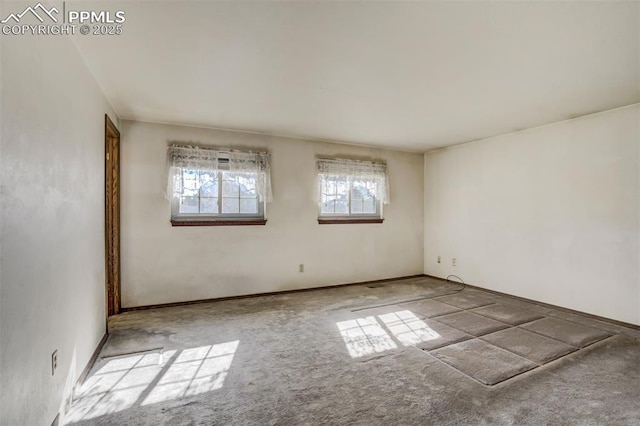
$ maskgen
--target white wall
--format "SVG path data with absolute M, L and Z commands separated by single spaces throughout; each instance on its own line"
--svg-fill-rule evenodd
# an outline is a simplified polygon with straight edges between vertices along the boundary
M 423 273 L 423 155 L 377 149 L 189 127 L 122 121 L 122 231 L 123 265 L 122 300 L 125 307 L 332 285 L 410 275 Z M 164 197 L 166 145 L 175 141 L 227 146 L 266 147 L 272 152 L 272 178 L 274 201 L 267 205 L 268 223 L 264 226 L 200 227 L 170 227 L 170 204 Z M 315 159 L 316 154 L 368 157 L 387 161 L 391 180 L 391 203 L 384 208 L 384 224 L 321 225 L 317 223 Z M 305 264 L 305 273 L 298 273 L 299 263 Z
M 443 277 L 454 273 L 474 285 L 640 325 L 639 236 L 639 176 L 640 106 L 632 106 L 466 144 L 425 154 L 425 274 Z M 450 263 L 454 256 L 458 260 L 455 268 Z M 443 263 L 437 264 L 437 255 L 443 256 Z
M 105 332 L 103 160 L 104 144 L 104 114 L 114 115 L 71 41 L 65 36 L 11 36 L 1 35 L 1 153 L 0 174 L 1 180 L 0 287 L 0 425 L 50 425 Z M 51 375 L 51 353 L 58 349 L 58 371 Z

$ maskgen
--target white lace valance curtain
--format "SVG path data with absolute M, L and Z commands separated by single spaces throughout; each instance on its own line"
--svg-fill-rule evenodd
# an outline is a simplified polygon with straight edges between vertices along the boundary
M 270 202 L 272 197 L 270 170 L 270 154 L 266 152 L 241 151 L 225 149 L 178 145 L 170 145 L 167 152 L 168 176 L 167 197 L 170 198 L 182 192 L 180 175 L 183 169 L 188 169 L 216 173 L 221 169 L 234 172 L 257 173 L 256 189 L 260 200 Z M 222 163 L 225 167 L 219 167 Z
M 174 168 L 183 168 L 204 171 L 217 172 L 218 168 L 219 150 L 196 147 L 172 145 L 168 147 L 168 155 L 167 153 L 169 167 Z
M 325 159 L 317 158 L 317 175 L 336 176 L 369 179 L 377 182 L 377 192 L 376 197 L 385 204 L 389 204 L 390 200 L 389 185 L 389 181 L 386 163 L 356 160 L 342 159 Z

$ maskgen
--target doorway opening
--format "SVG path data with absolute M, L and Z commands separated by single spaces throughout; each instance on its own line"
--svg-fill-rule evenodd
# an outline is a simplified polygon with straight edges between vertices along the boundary
M 121 310 L 121 292 L 120 285 L 121 279 L 120 248 L 120 133 L 109 117 L 105 113 L 105 263 L 105 269 L 107 316 L 119 314 Z

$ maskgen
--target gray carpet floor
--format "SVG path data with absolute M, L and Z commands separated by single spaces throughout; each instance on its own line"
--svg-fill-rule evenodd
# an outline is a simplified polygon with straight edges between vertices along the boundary
M 79 389 L 62 423 L 78 425 L 317 425 L 321 424 L 404 425 L 430 424 L 531 425 L 573 424 L 588 425 L 640 425 L 640 331 L 542 305 L 467 287 L 425 277 L 377 283 L 124 313 L 110 320 L 110 336 L 84 384 Z

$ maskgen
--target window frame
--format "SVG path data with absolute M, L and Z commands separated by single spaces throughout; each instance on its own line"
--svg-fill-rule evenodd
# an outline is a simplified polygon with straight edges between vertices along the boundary
M 255 196 L 258 209 L 258 213 L 180 213 L 180 205 L 183 195 L 178 196 L 173 196 L 171 202 L 171 222 L 172 226 L 198 226 L 253 225 L 262 225 L 266 224 L 266 199 L 261 201 L 258 195 Z M 221 211 L 223 199 L 222 194 L 224 178 L 224 173 L 248 173 L 256 175 L 256 186 L 261 172 L 237 172 L 228 170 L 228 161 L 221 157 L 218 161 L 218 166 L 215 173 L 218 181 L 218 196 L 213 198 L 217 198 L 218 211 Z M 182 179 L 186 170 L 191 170 L 199 174 L 203 171 L 196 168 L 180 167 L 180 174 Z M 200 207 L 200 201 L 201 197 L 198 193 L 198 202 Z M 211 170 L 204 173 L 212 174 Z M 237 198 L 242 200 L 242 195 Z M 184 183 L 182 186 L 184 194 Z
M 328 177 L 343 176 L 338 174 L 320 173 L 318 175 L 319 182 L 318 189 L 319 193 L 318 212 L 318 224 L 349 224 L 362 223 L 366 224 L 383 223 L 383 202 L 378 196 L 374 194 L 376 212 L 374 214 L 366 213 L 352 213 L 352 200 L 353 182 L 356 180 L 365 180 L 374 181 L 378 186 L 378 182 L 371 178 L 367 178 L 350 175 L 346 176 L 348 183 L 347 198 L 347 206 L 349 211 L 347 214 L 341 213 L 323 213 L 322 208 L 323 186 L 324 180 Z

